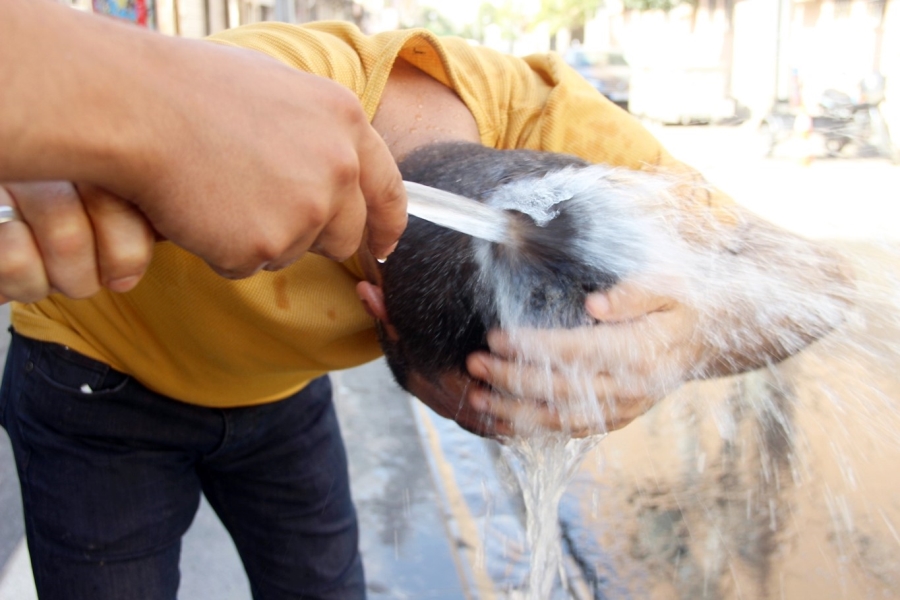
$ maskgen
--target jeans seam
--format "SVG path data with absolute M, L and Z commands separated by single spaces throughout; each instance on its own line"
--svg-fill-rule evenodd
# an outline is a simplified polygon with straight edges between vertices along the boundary
M 27 373 L 11 373 L 10 378 L 17 377 L 22 379 L 20 386 L 11 384 L 4 410 L 4 418 L 9 436 L 14 435 L 8 430 L 15 427 L 15 434 L 20 442 L 21 452 L 21 458 L 17 457 L 17 463 L 20 462 L 19 468 L 21 477 L 28 481 L 28 470 L 31 454 L 31 447 L 26 438 L 19 418 L 14 418 L 10 423 L 9 416 L 9 407 L 14 401 L 18 408 L 15 412 L 15 417 L 19 415 L 24 392 Z M 33 346 L 29 344 L 23 344 L 24 348 L 22 366 L 33 363 Z
M 198 464 L 201 466 L 213 459 L 215 459 L 218 454 L 222 453 L 233 438 L 234 434 L 234 428 L 233 423 L 227 411 L 218 408 L 217 413 L 221 418 L 223 423 L 221 440 L 212 450 L 206 453 L 200 460 Z

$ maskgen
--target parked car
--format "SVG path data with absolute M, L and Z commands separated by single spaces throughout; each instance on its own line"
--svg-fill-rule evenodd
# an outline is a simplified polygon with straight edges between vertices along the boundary
M 610 100 L 624 109 L 629 111 L 630 81 L 630 67 L 621 53 L 610 51 L 591 51 L 576 47 L 566 52 L 564 57 L 567 63 L 582 75 L 589 83 Z

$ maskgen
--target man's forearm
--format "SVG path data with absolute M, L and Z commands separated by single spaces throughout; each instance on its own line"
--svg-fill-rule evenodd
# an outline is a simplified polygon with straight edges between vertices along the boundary
M 406 224 L 405 194 L 396 164 L 353 92 L 331 80 L 297 70 L 254 50 L 164 36 L 102 17 L 78 13 L 45 0 L 0 0 L 0 84 L 5 100 L 0 110 L 0 180 L 67 180 L 94 185 L 135 207 L 160 235 L 207 261 L 219 274 L 244 278 L 263 268 L 273 270 L 285 267 L 309 250 L 342 261 L 358 249 L 364 228 L 374 255 L 387 256 Z
M 104 183 L 106 172 L 113 168 L 124 169 L 127 165 L 109 159 L 123 157 L 141 143 L 140 127 L 149 117 L 147 107 L 152 105 L 153 75 L 146 66 L 169 40 L 161 36 L 109 19 L 82 13 L 46 0 L 0 0 L 0 85 L 4 99 L 0 114 L 0 181 L 35 179 L 70 179 Z

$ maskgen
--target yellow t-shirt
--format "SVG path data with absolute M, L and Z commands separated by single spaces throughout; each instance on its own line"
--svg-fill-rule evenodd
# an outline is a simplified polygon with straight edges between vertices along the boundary
M 12 323 L 16 330 L 27 337 L 63 344 L 129 374 L 151 389 L 187 403 L 221 407 L 245 406 L 279 400 L 303 388 L 311 380 L 330 371 L 359 365 L 380 355 L 372 321 L 363 310 L 354 289 L 362 274 L 355 259 L 339 264 L 311 254 L 278 273 L 261 272 L 245 280 L 231 281 L 218 277 L 201 260 L 170 243 L 160 243 L 144 280 L 131 292 L 119 295 L 105 290 L 88 300 L 72 300 L 57 294 L 34 304 L 13 304 Z M 458 38 L 437 38 L 425 30 L 400 30 L 367 37 L 349 23 L 329 22 L 301 26 L 269 23 L 241 27 L 212 36 L 214 41 L 260 50 L 294 67 L 333 79 L 357 93 L 370 120 L 375 114 L 393 62 L 398 55 L 456 91 L 475 117 L 483 144 L 497 148 L 527 148 L 576 154 L 588 160 L 637 169 L 658 165 L 683 170 L 641 125 L 599 95 L 553 53 L 520 59 L 472 46 Z

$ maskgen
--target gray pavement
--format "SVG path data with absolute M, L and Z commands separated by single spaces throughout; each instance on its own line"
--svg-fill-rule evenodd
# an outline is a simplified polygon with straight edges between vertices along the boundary
M 349 457 L 352 492 L 359 516 L 361 535 L 360 547 L 365 567 L 370 599 L 402 598 L 417 599 L 460 599 L 466 597 L 468 583 L 461 574 L 456 548 L 451 544 L 444 518 L 443 502 L 433 480 L 416 423 L 410 397 L 395 384 L 384 364 L 380 361 L 355 369 L 333 374 L 337 408 Z
M 662 141 L 673 156 L 698 169 L 709 181 L 729 194 L 741 204 L 783 227 L 810 237 L 849 240 L 900 240 L 900 166 L 890 164 L 886 159 L 832 159 L 817 157 L 815 144 L 805 146 L 797 142 L 782 149 L 774 160 L 763 158 L 755 125 L 749 122 L 739 127 L 650 127 L 653 134 Z

